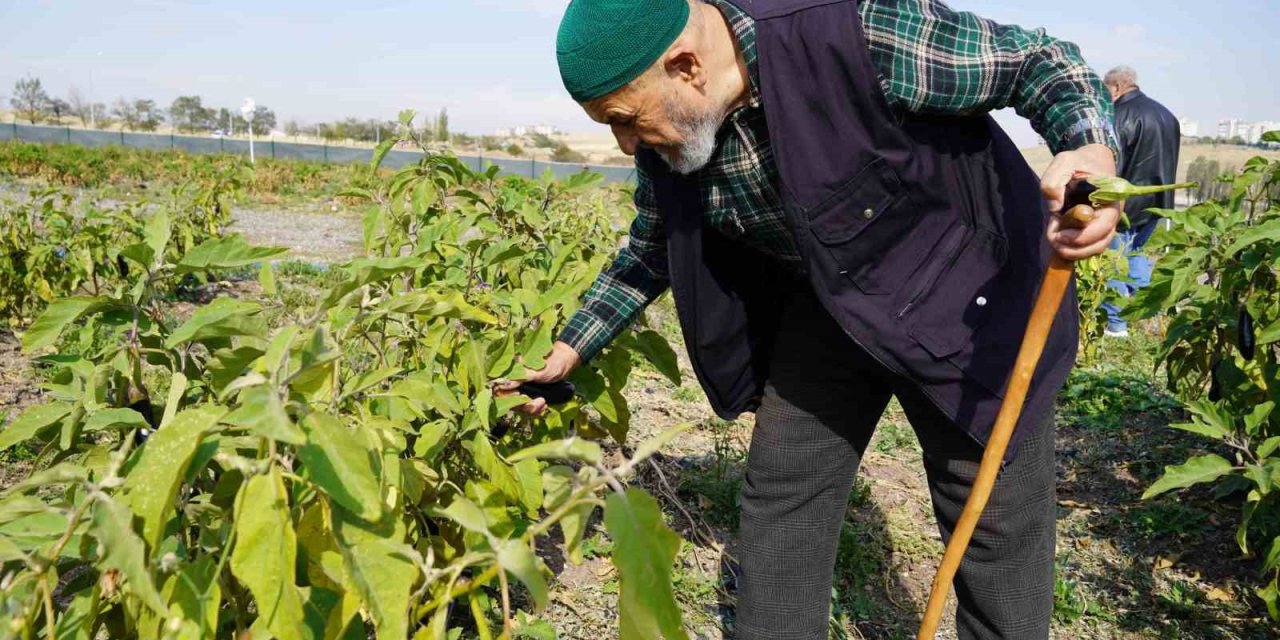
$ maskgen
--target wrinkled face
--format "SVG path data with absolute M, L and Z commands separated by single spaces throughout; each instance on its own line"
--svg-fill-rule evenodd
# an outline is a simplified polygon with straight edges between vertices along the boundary
M 1110 92 L 1113 101 L 1117 100 L 1122 94 L 1122 90 L 1121 86 L 1117 83 L 1111 83 L 1106 85 Z
M 653 149 L 674 171 L 684 174 L 693 173 L 708 164 L 716 149 L 716 135 L 723 121 L 723 110 L 711 104 L 704 94 L 675 79 L 655 78 L 636 83 L 597 100 L 582 104 L 591 119 L 610 126 L 621 150 L 628 155 L 634 155 L 640 147 Z

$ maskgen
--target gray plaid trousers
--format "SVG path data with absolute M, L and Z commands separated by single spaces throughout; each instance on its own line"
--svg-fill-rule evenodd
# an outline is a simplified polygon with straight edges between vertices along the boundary
M 809 293 L 797 293 L 789 300 L 772 361 L 771 376 L 753 433 L 741 498 L 741 578 L 735 625 L 738 640 L 825 640 L 828 636 L 831 593 L 838 536 L 861 457 L 890 398 L 896 395 L 921 442 L 934 511 L 944 540 L 948 540 L 967 497 L 982 455 L 981 446 L 949 421 L 908 381 L 894 376 L 853 343 Z M 1042 640 L 1048 638 L 1053 599 L 1056 500 L 1052 416 L 1044 416 L 1033 435 L 1024 440 L 1020 453 L 1002 473 L 957 576 L 955 593 L 958 600 L 957 631 L 960 639 Z

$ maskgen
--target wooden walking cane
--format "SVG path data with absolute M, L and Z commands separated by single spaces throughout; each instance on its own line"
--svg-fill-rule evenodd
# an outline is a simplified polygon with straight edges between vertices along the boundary
M 1023 339 L 1003 401 L 984 453 L 980 467 L 960 518 L 953 533 L 934 581 L 926 612 L 916 640 L 934 640 L 954 578 L 969 544 L 978 521 L 989 499 L 1012 434 L 1020 417 L 1030 384 L 1046 344 L 1048 336 L 1074 271 L 1074 263 L 1055 254 L 1045 275 Z M 1086 205 L 1077 205 L 1061 217 L 1061 228 L 1082 229 L 1094 219 L 1094 209 Z

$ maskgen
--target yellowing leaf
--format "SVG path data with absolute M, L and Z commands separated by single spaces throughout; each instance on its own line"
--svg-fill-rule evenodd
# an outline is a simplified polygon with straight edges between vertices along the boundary
M 302 425 L 307 437 L 307 443 L 298 450 L 298 458 L 303 462 L 305 472 L 335 502 L 364 520 L 375 521 L 381 518 L 382 512 L 381 484 L 366 443 L 337 419 L 327 414 L 312 413 L 303 420 Z
M 297 546 L 296 536 L 289 514 L 288 496 L 278 471 L 273 469 L 269 475 L 254 476 L 244 485 L 238 498 L 235 513 L 236 539 L 230 562 L 232 572 L 252 593 L 257 605 L 258 621 L 281 640 L 309 637 L 304 622 L 303 601 L 294 580 Z
M 408 636 L 408 615 L 411 590 L 421 575 L 414 561 L 416 553 L 404 543 L 405 530 L 403 522 L 397 517 L 387 523 L 374 525 L 358 520 L 341 508 L 334 508 L 333 523 L 342 551 L 344 565 L 356 591 L 361 594 L 367 608 L 372 615 L 379 640 L 402 640 Z

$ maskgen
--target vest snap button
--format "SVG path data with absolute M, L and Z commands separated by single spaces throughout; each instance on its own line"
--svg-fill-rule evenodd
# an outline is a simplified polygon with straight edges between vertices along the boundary
M 985 307 L 988 303 L 988 299 L 985 297 L 977 297 L 976 304 L 980 307 Z
M 869 208 L 864 210 L 863 214 L 864 218 L 869 219 L 873 218 L 875 214 L 874 209 Z

